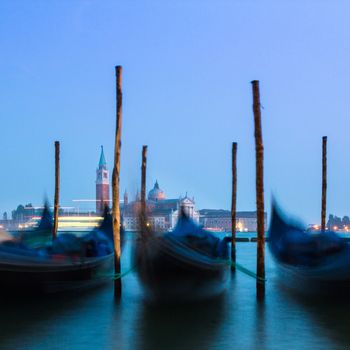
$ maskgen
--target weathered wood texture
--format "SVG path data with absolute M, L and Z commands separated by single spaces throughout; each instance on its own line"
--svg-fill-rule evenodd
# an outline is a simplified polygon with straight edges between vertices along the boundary
M 232 260 L 231 269 L 233 271 L 235 271 L 236 255 L 236 211 L 237 189 L 237 143 L 233 141 L 232 146 L 232 189 L 231 212 L 231 228 L 232 232 L 231 245 L 231 262 Z
M 144 237 L 146 233 L 147 229 L 146 222 L 146 177 L 147 157 L 147 147 L 145 144 L 142 149 L 142 156 L 141 177 L 141 204 L 140 221 L 141 237 Z
M 326 227 L 326 207 L 327 187 L 327 136 L 323 136 L 322 141 L 322 194 L 321 215 L 321 231 L 325 231 Z
M 261 109 L 260 98 L 259 81 L 252 81 L 253 99 L 254 124 L 255 128 L 255 139 L 256 161 L 256 194 L 257 216 L 257 274 L 259 278 L 257 281 L 257 299 L 263 299 L 265 294 L 265 285 L 263 281 L 265 278 L 265 268 L 264 247 L 265 241 L 264 232 L 265 228 L 264 219 L 264 193 L 263 170 L 263 161 L 264 153 L 261 122 Z
M 121 253 L 120 240 L 120 236 L 121 220 L 120 216 L 119 193 L 120 164 L 121 139 L 122 117 L 122 66 L 115 66 L 116 82 L 116 128 L 115 137 L 114 160 L 114 165 L 112 177 L 112 204 L 113 226 L 114 247 L 115 261 L 115 273 L 119 275 L 121 271 L 120 262 Z M 115 279 L 115 296 L 120 298 L 122 285 L 121 284 L 121 278 Z
M 57 236 L 58 224 L 58 219 L 59 201 L 60 181 L 60 145 L 59 141 L 55 141 L 55 185 L 54 206 L 54 215 L 53 234 L 53 238 L 54 240 Z

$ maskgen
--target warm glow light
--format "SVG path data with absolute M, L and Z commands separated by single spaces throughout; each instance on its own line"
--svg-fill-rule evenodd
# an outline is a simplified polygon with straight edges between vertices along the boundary
M 320 229 L 318 228 L 320 227 L 316 224 L 312 227 L 316 230 Z
M 64 220 L 71 221 L 100 221 L 104 218 L 100 217 L 96 217 L 82 216 L 60 216 L 58 217 L 59 221 L 66 221 Z
M 239 221 L 236 225 L 236 229 L 237 229 L 241 232 L 242 232 L 244 228 L 242 223 L 240 222 Z
M 60 216 L 58 217 L 59 221 L 65 220 L 72 221 L 102 221 L 103 219 L 103 217 L 93 216 Z M 40 220 L 42 218 L 39 216 L 33 216 L 30 221 Z
M 65 228 L 69 227 L 74 228 L 80 227 L 78 228 L 87 228 L 98 227 L 100 222 L 104 219 L 103 218 L 94 216 L 95 217 L 77 216 L 60 216 L 58 219 L 58 228 Z
M 98 227 L 99 225 L 98 223 L 90 222 L 58 222 L 58 228 L 71 227 Z
M 98 227 L 100 223 L 103 219 L 103 217 L 95 216 L 59 216 L 58 219 L 58 227 L 59 229 L 66 228 L 93 228 Z M 21 228 L 24 228 L 33 227 L 37 226 L 41 218 L 37 216 L 38 217 L 33 217 L 30 221 L 25 224 L 20 225 L 17 227 Z
M 333 226 L 333 230 L 336 230 L 334 231 L 338 230 L 338 227 L 337 226 Z

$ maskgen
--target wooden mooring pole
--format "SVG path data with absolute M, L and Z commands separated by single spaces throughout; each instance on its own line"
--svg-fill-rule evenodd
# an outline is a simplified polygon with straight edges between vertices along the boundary
M 147 147 L 145 144 L 142 149 L 142 157 L 141 178 L 141 209 L 140 222 L 141 236 L 143 239 L 146 232 L 147 227 L 146 224 L 146 177 L 147 157 Z
M 255 139 L 256 161 L 256 194 L 257 216 L 257 281 L 256 285 L 257 291 L 257 299 L 260 300 L 264 299 L 265 291 L 265 269 L 264 248 L 265 240 L 264 233 L 265 229 L 264 218 L 264 194 L 263 171 L 263 160 L 264 152 L 262 135 L 261 118 L 260 92 L 259 89 L 259 81 L 256 80 L 252 81 L 253 99 L 254 124 L 255 126 Z
M 321 232 L 325 232 L 326 228 L 326 206 L 327 186 L 327 136 L 323 136 L 322 141 L 322 194 L 321 215 Z
M 122 119 L 122 66 L 115 66 L 116 82 L 116 127 L 115 138 L 114 161 L 114 165 L 112 177 L 112 204 L 113 226 L 114 250 L 115 274 L 121 274 L 120 259 L 121 255 L 120 238 L 120 234 L 121 220 L 120 216 L 119 193 L 120 164 L 121 135 Z M 122 289 L 121 278 L 115 279 L 114 294 L 116 298 L 120 298 Z
M 236 209 L 237 187 L 237 143 L 233 141 L 232 146 L 232 190 L 231 213 L 231 228 L 232 232 L 231 245 L 231 271 L 235 271 L 236 269 L 235 265 L 236 261 Z
M 60 145 L 59 141 L 55 141 L 55 185 L 54 206 L 54 219 L 53 230 L 52 234 L 54 239 L 57 237 L 58 223 L 59 199 L 60 181 Z

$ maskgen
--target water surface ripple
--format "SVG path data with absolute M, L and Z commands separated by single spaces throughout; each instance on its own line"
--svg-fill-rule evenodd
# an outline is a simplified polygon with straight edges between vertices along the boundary
M 119 304 L 114 302 L 112 284 L 96 290 L 72 296 L 58 296 L 26 300 L 23 289 L 23 297 L 12 300 L 2 298 L 0 317 L 0 349 L 60 350 L 67 349 L 138 349 L 142 350 L 155 349 L 310 349 L 348 349 L 350 345 L 350 303 L 298 298 L 283 288 L 279 282 L 275 263 L 267 252 L 266 262 L 267 268 L 266 301 L 258 305 L 255 296 L 255 279 L 238 272 L 233 275 L 227 293 L 217 300 L 190 305 L 156 306 L 146 304 L 142 298 L 142 293 L 135 274 L 130 274 L 123 279 L 123 297 Z M 255 271 L 256 243 L 237 243 L 237 261 Z M 130 266 L 130 256 L 128 248 L 123 258 L 123 271 Z

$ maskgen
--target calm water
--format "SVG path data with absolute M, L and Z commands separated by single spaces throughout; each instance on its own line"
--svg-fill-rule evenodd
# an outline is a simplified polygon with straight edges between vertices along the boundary
M 267 251 L 267 270 L 266 299 L 263 305 L 256 304 L 255 293 L 255 279 L 238 272 L 232 278 L 229 289 L 224 297 L 214 302 L 188 306 L 164 307 L 147 306 L 142 299 L 142 294 L 135 275 L 130 274 L 123 279 L 123 296 L 120 305 L 114 302 L 112 285 L 87 293 L 72 297 L 62 297 L 42 298 L 28 302 L 24 299 L 15 301 L 2 299 L 0 317 L 0 349 L 184 349 L 348 349 L 350 345 L 350 305 L 321 302 L 297 299 L 280 286 L 274 264 Z M 256 246 L 254 243 L 237 243 L 238 262 L 254 270 Z M 129 267 L 129 257 L 125 254 L 123 270 Z

